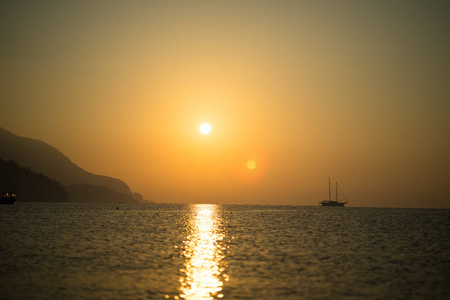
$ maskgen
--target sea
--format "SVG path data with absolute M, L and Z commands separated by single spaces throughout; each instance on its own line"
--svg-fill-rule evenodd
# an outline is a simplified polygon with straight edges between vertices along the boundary
M 19 203 L 0 206 L 0 299 L 450 299 L 450 210 L 422 209 L 292 206 L 224 205 L 204 204 L 79 204 Z

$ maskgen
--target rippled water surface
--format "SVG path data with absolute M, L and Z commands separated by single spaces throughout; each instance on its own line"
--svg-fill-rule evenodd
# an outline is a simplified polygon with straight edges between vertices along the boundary
M 263 206 L 233 206 L 154 204 L 129 205 L 47 204 L 18 203 L 11 206 L 0 206 L 0 299 L 447 299 L 450 292 L 450 210 Z

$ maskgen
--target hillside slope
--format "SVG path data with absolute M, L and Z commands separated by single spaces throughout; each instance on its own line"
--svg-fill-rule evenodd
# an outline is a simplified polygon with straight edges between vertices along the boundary
M 138 201 L 134 200 L 131 195 L 127 194 L 118 193 L 111 190 L 105 187 L 97 186 L 86 184 L 79 184 L 66 187 L 66 190 L 69 195 L 71 202 L 82 203 L 138 203 Z
M 0 158 L 6 160 L 13 160 L 20 166 L 28 168 L 37 173 L 45 174 L 46 176 L 59 182 L 65 186 L 70 186 L 80 184 L 87 184 L 105 187 L 117 193 L 132 195 L 131 191 L 127 184 L 121 180 L 105 176 L 97 175 L 87 172 L 75 164 L 67 157 L 55 148 L 41 141 L 33 139 L 17 136 L 0 127 Z
M 20 167 L 18 164 L 13 161 L 8 161 L 0 159 L 0 193 L 17 193 L 20 202 L 69 202 L 69 197 L 65 189 L 56 181 L 48 178 L 42 174 L 35 173 L 28 169 Z

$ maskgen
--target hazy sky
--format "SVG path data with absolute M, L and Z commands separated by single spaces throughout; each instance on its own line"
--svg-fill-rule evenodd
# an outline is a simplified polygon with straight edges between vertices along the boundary
M 314 205 L 327 197 L 328 177 L 339 181 L 350 206 L 420 207 L 450 207 L 450 1 L 114 1 L 0 1 L 0 126 L 16 134 L 42 140 L 58 148 L 74 162 L 88 171 L 122 179 L 146 199 L 158 202 L 235 203 Z M 202 135 L 197 128 L 206 120 L 213 128 L 209 135 Z M 246 166 L 249 160 L 255 160 L 256 168 L 250 171 Z

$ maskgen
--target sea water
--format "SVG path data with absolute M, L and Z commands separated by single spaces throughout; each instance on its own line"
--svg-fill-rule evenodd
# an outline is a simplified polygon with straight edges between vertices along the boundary
M 139 204 L 132 205 L 18 203 L 0 207 L 0 299 L 448 299 L 450 292 L 450 210 L 359 208 L 227 205 Z

